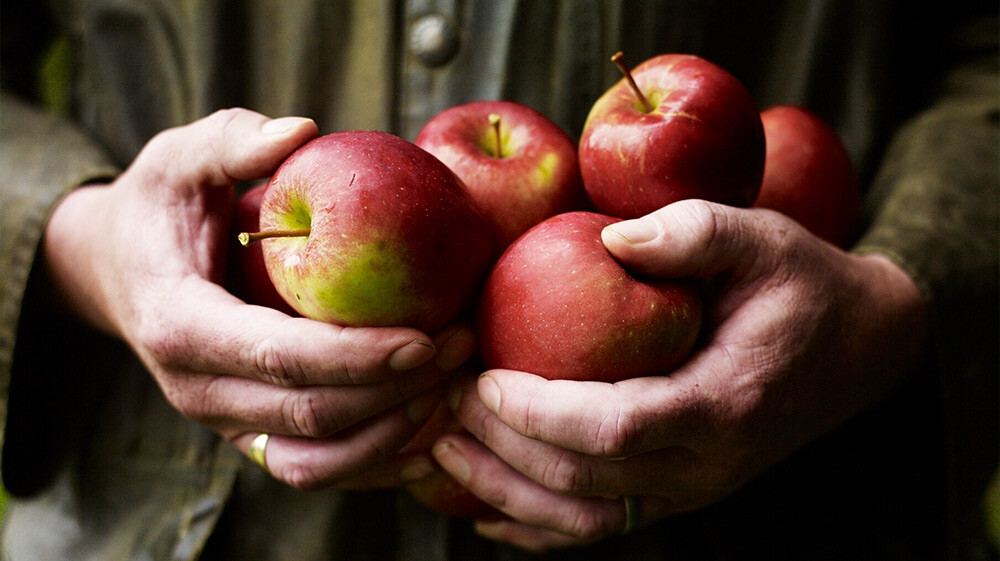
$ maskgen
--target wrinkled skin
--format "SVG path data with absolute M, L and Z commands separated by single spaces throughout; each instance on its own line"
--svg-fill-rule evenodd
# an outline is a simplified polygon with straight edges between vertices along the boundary
M 508 520 L 477 522 L 479 534 L 533 550 L 582 545 L 622 531 L 624 521 L 623 495 L 639 495 L 640 525 L 718 501 L 790 453 L 882 399 L 920 362 L 927 332 L 926 307 L 910 277 L 884 256 L 848 254 L 817 238 L 782 214 L 761 209 L 745 210 L 690 199 L 670 205 L 642 218 L 610 226 L 602 235 L 607 248 L 628 267 L 655 277 L 694 277 L 708 279 L 716 289 L 707 305 L 705 339 L 689 360 L 673 372 L 615 383 L 550 381 L 526 372 L 495 370 L 463 378 L 453 386 L 449 400 L 472 437 L 448 434 L 438 440 L 433 451 L 440 464 L 475 494 L 508 515 Z
M 164 131 L 150 141 L 127 170 L 109 185 L 92 185 L 75 190 L 58 205 L 46 229 L 42 250 L 51 285 L 66 307 L 87 322 L 128 343 L 149 370 L 171 404 L 186 417 L 205 424 L 246 452 L 257 433 L 272 434 L 265 453 L 268 468 L 276 478 L 301 489 L 352 481 L 373 470 L 380 473 L 379 484 L 398 484 L 400 465 L 385 460 L 409 440 L 440 402 L 440 380 L 474 352 L 474 339 L 469 329 L 452 325 L 431 336 L 409 328 L 347 328 L 289 316 L 277 310 L 244 303 L 221 287 L 235 206 L 234 185 L 267 177 L 291 152 L 317 134 L 316 124 L 303 118 L 272 119 L 250 111 L 236 109 L 217 112 L 190 125 Z

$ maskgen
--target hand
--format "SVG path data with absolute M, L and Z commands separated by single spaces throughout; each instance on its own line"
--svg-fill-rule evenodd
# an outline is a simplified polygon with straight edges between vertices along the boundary
M 245 304 L 218 285 L 223 277 L 235 204 L 234 184 L 268 176 L 290 153 L 317 134 L 316 124 L 303 118 L 270 119 L 246 110 L 223 110 L 187 126 L 164 131 L 147 144 L 130 167 L 110 185 L 83 187 L 61 201 L 45 231 L 42 250 L 51 282 L 71 311 L 95 326 L 126 341 L 155 378 L 169 402 L 185 416 L 209 426 L 245 452 L 259 432 L 272 435 L 266 449 L 266 463 L 272 475 L 299 488 L 313 488 L 356 476 L 395 452 L 415 432 L 440 401 L 438 385 L 447 372 L 474 353 L 474 339 L 467 328 L 451 327 L 433 337 L 409 328 L 344 328 L 286 315 L 275 310 Z
M 920 359 L 927 332 L 925 305 L 911 279 L 884 256 L 847 254 L 811 235 L 791 220 L 772 211 L 739 209 L 697 201 L 683 201 L 639 219 L 610 226 L 602 235 L 607 248 L 630 269 L 655 277 L 698 277 L 706 281 L 706 320 L 702 342 L 688 361 L 672 373 L 614 383 L 549 381 L 525 372 L 494 370 L 460 384 L 451 398 L 460 419 L 478 441 L 453 434 L 440 438 L 433 449 L 437 460 L 471 491 L 510 516 L 510 520 L 476 523 L 480 534 L 535 550 L 583 544 L 622 531 L 624 521 L 623 495 L 639 496 L 639 522 L 646 524 L 671 514 L 697 509 L 721 499 L 798 448 L 888 395 Z

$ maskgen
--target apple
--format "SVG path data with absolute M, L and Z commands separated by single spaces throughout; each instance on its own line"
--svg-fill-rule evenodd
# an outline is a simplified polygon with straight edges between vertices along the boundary
M 861 198 L 859 181 L 849 155 L 836 131 L 818 116 L 804 108 L 791 105 L 778 105 L 764 110 L 761 115 L 766 141 L 766 156 L 763 179 L 760 192 L 754 206 L 779 211 L 796 220 L 817 236 L 835 245 L 846 248 L 855 238 L 861 216 Z
M 305 144 L 286 159 L 272 177 L 261 204 L 260 233 L 240 235 L 248 244 L 260 238 L 268 274 L 279 293 L 291 306 L 305 317 L 347 326 L 409 326 L 431 333 L 456 318 L 470 301 L 492 260 L 489 225 L 458 177 L 434 156 L 397 136 L 377 131 L 342 131 L 322 136 Z
M 484 519 L 497 518 L 502 515 L 495 508 L 481 500 L 464 487 L 442 468 L 436 470 L 426 477 L 407 483 L 404 487 L 417 501 L 431 509 L 448 516 L 475 519 Z M 448 406 L 443 401 L 409 443 L 399 452 L 403 457 L 415 454 L 423 454 L 428 456 L 436 440 L 444 433 L 468 433 L 455 417 Z
M 635 218 L 682 199 L 697 198 L 735 206 L 749 207 L 758 195 L 764 164 L 764 136 L 759 114 L 749 92 L 736 78 L 722 68 L 698 56 L 666 53 L 647 60 L 629 72 L 618 52 L 612 59 L 618 64 L 624 76 L 595 102 L 586 119 L 580 139 L 578 155 L 585 189 L 596 209 L 602 213 L 622 218 Z
M 601 231 L 619 219 L 591 212 L 579 211 L 557 215 L 533 227 L 507 249 L 487 277 L 477 308 L 475 322 L 482 358 L 487 368 L 508 368 L 530 372 L 551 379 L 590 380 L 612 382 L 639 376 L 668 373 L 690 354 L 701 326 L 701 302 L 698 285 L 692 280 L 654 280 L 633 276 L 616 261 L 601 241 Z
M 461 178 L 490 222 L 494 233 L 494 246 L 498 254 L 527 229 L 548 217 L 577 208 L 583 197 L 575 143 L 561 128 L 542 114 L 523 104 L 507 101 L 476 101 L 452 107 L 438 114 L 425 124 L 415 139 L 415 143 L 440 159 Z
M 480 520 L 491 519 L 498 519 L 503 516 L 500 512 L 474 495 L 457 481 L 447 472 L 441 468 L 426 477 L 406 484 L 405 488 L 412 497 L 428 508 L 442 514 L 452 517 Z
M 298 315 L 278 293 L 268 275 L 261 246 L 258 244 L 247 248 L 243 248 L 234 254 L 235 262 L 234 269 L 235 294 L 248 303 L 274 308 L 290 315 Z M 238 232 L 256 232 L 259 228 L 260 205 L 268 183 L 261 183 L 246 191 L 237 201 L 235 220 L 235 225 Z

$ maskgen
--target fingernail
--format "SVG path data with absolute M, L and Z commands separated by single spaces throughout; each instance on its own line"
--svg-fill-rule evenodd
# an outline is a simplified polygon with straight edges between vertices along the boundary
M 605 228 L 605 232 L 609 232 L 617 236 L 629 244 L 639 244 L 653 240 L 658 236 L 659 232 L 655 223 L 650 220 L 641 218 L 639 219 L 627 220 L 609 225 Z
M 422 425 L 431 415 L 440 403 L 440 393 L 436 391 L 430 391 L 411 400 L 407 405 L 407 416 L 411 423 L 418 425 Z
M 473 526 L 475 533 L 485 538 L 495 540 L 499 540 L 503 539 L 505 529 L 509 526 L 510 522 L 506 520 L 475 520 Z
M 489 410 L 496 414 L 499 410 L 501 395 L 500 389 L 497 383 L 489 376 L 484 374 L 479 377 L 477 388 L 478 394 L 481 400 Z
M 400 471 L 399 476 L 401 480 L 408 482 L 419 480 L 431 475 L 436 470 L 430 459 L 422 455 L 417 455 L 406 460 Z
M 298 127 L 306 123 L 312 122 L 312 119 L 301 117 L 283 117 L 267 121 L 261 128 L 261 132 L 266 135 L 281 135 L 286 134 Z
M 463 393 L 462 386 L 460 382 L 456 380 L 452 380 L 448 385 L 446 401 L 449 407 L 453 411 L 457 411 L 461 401 Z
M 423 340 L 415 340 L 393 352 L 390 356 L 388 362 L 389 367 L 395 371 L 403 371 L 411 369 L 421 365 L 425 363 L 435 355 L 436 349 L 431 342 Z
M 453 335 L 443 343 L 440 351 L 437 355 L 436 360 L 437 364 L 443 371 L 448 372 L 457 368 L 465 362 L 475 353 L 476 347 L 476 339 L 473 333 L 466 329 L 460 329 Z
M 445 439 L 440 441 L 433 447 L 432 452 L 437 462 L 455 478 L 460 483 L 464 484 L 468 482 L 471 477 L 471 467 L 465 458 L 454 444 Z

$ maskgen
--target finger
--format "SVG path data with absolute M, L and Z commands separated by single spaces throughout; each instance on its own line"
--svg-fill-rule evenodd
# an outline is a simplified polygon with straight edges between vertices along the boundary
M 438 370 L 430 369 L 374 384 L 337 386 L 314 385 L 291 389 L 237 377 L 192 374 L 161 377 L 161 386 L 169 402 L 188 418 L 227 433 L 252 431 L 311 438 L 324 438 L 332 436 L 436 386 L 444 377 Z
M 631 379 L 613 383 L 549 380 L 527 373 L 509 370 L 491 370 L 478 377 L 475 389 L 465 389 L 466 393 L 474 393 L 501 422 L 522 436 L 593 456 L 608 458 L 621 458 L 652 450 L 691 442 L 700 437 L 705 427 L 707 397 L 693 372 Z
M 427 478 L 436 472 L 444 473 L 428 454 L 407 454 L 390 457 L 384 463 L 376 465 L 358 476 L 336 483 L 338 488 L 352 490 L 358 490 L 396 488 Z
M 391 458 L 413 435 L 435 408 L 440 398 L 440 392 L 430 391 L 408 403 L 400 405 L 358 426 L 328 438 L 319 439 L 277 435 L 269 435 L 264 453 L 265 467 L 276 478 L 300 489 L 315 489 L 354 478 Z M 261 432 L 243 432 L 229 438 L 237 448 L 248 454 L 252 442 Z
M 575 547 L 594 541 L 509 519 L 475 521 L 474 528 L 476 533 L 485 538 L 508 543 L 536 553 L 541 553 L 548 550 Z M 634 497 L 633 527 L 627 530 L 632 531 L 660 518 L 667 514 L 658 508 L 661 501 L 653 497 Z M 625 533 L 627 516 L 624 499 L 617 499 L 621 502 L 622 518 L 622 528 L 617 534 Z
M 591 497 L 575 497 L 554 493 L 516 471 L 472 438 L 455 434 L 442 437 L 434 444 L 433 453 L 438 463 L 474 495 L 511 517 L 525 524 L 565 534 L 582 543 L 599 539 L 620 531 L 624 526 L 623 506 L 620 500 Z
M 457 404 L 456 415 L 471 434 L 513 469 L 545 488 L 562 495 L 615 497 L 624 495 L 655 494 L 663 497 L 676 510 L 684 510 L 704 502 L 704 461 L 688 447 L 678 445 L 668 446 L 618 459 L 601 458 L 571 450 L 546 442 L 526 437 L 513 430 L 483 406 L 472 391 L 466 391 Z M 456 399 L 453 393 L 449 398 L 450 403 Z
M 218 111 L 189 125 L 169 129 L 158 134 L 143 148 L 132 167 L 135 172 L 151 172 L 162 180 L 151 183 L 169 182 L 174 185 L 197 185 L 230 186 L 240 181 L 258 179 L 269 176 L 291 152 L 318 134 L 317 126 L 312 120 L 300 117 L 286 117 L 273 120 L 256 112 L 238 108 Z M 164 161 L 172 162 L 172 168 L 165 173 L 161 166 Z
M 159 364 L 168 370 L 239 376 L 287 387 L 321 384 L 332 385 L 373 383 L 421 366 L 437 356 L 439 360 L 431 365 L 443 370 L 453 368 L 474 353 L 475 339 L 467 327 L 456 326 L 439 334 L 437 343 L 422 332 L 407 328 L 346 328 L 302 318 L 293 318 L 270 308 L 246 305 L 219 286 L 199 278 L 189 277 L 162 306 L 170 306 L 170 313 L 151 314 L 135 336 L 139 338 L 137 346 L 153 364 Z
M 474 526 L 475 532 L 486 539 L 507 543 L 526 550 L 536 554 L 541 554 L 553 549 L 561 549 L 586 545 L 580 538 L 511 520 L 510 519 L 475 521 Z
M 734 268 L 737 274 L 754 266 L 767 267 L 776 252 L 770 249 L 784 242 L 790 229 L 802 229 L 797 224 L 775 212 L 759 209 L 742 209 L 700 200 L 685 200 L 664 207 L 646 216 L 609 225 L 602 231 L 602 240 L 610 252 L 625 265 L 640 273 L 663 278 L 706 278 Z

